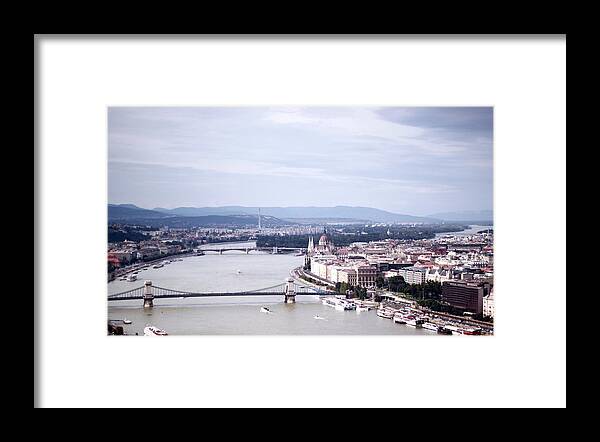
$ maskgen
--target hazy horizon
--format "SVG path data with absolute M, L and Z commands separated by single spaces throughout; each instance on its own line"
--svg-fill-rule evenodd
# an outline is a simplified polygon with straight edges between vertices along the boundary
M 161 206 L 144 206 L 128 202 L 118 203 L 108 202 L 108 205 L 127 205 L 131 204 L 142 209 L 152 210 L 157 209 L 165 209 L 169 210 L 185 208 L 209 208 L 232 207 L 255 208 L 267 209 L 272 208 L 283 208 L 283 209 L 300 207 L 319 208 L 347 207 L 354 208 L 365 208 L 385 211 L 402 214 L 398 212 L 394 212 L 383 208 L 371 206 L 354 206 L 347 204 L 337 204 L 334 206 L 298 206 L 294 205 L 286 206 L 254 206 L 239 204 L 231 204 L 220 206 L 175 206 L 171 207 Z M 463 212 L 484 212 L 488 211 L 493 212 L 493 209 L 475 209 L 471 210 L 460 210 L 438 211 L 423 215 L 415 215 L 417 216 L 426 216 L 438 213 L 445 213 L 454 212 L 458 213 Z M 410 213 L 402 213 L 407 215 L 414 215 Z
M 493 210 L 493 166 L 492 161 L 493 111 L 490 107 L 206 107 L 110 107 L 108 114 L 108 204 L 133 204 L 142 208 L 212 207 L 227 206 L 272 207 L 369 207 L 396 213 L 424 216 L 436 213 Z

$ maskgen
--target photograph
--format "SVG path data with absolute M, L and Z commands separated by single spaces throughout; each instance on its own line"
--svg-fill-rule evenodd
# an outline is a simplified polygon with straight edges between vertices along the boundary
M 430 336 L 489 336 L 494 334 L 494 106 L 320 106 L 107 106 L 107 334 L 113 336 L 230 335 L 371 335 Z
M 566 235 L 566 34 L 436 34 L 260 35 L 220 34 L 34 35 L 34 408 L 347 408 L 566 408 Z

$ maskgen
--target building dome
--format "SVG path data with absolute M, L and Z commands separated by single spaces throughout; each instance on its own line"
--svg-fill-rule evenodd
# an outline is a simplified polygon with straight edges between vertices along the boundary
M 320 237 L 319 242 L 319 246 L 327 246 L 329 242 L 329 240 L 326 234 L 324 234 Z

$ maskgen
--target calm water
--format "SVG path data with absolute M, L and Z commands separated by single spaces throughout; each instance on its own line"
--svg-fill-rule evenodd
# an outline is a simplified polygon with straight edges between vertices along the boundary
M 463 231 L 459 232 L 450 232 L 436 233 L 435 238 L 447 235 L 460 236 L 466 236 L 475 234 L 480 231 L 483 230 L 489 229 L 493 229 L 493 225 L 470 225 L 469 228 Z
M 142 309 L 142 300 L 109 302 L 108 319 L 130 319 L 134 323 L 124 326 L 125 334 L 142 334 L 147 323 L 163 329 L 172 335 L 268 335 L 273 334 L 386 335 L 390 334 L 407 335 L 435 335 L 437 333 L 392 323 L 393 321 L 377 317 L 375 312 L 337 311 L 333 308 L 322 305 L 318 297 L 297 295 L 295 304 L 283 304 L 283 296 L 208 298 L 155 300 L 153 309 Z M 282 283 L 289 275 L 290 270 L 303 264 L 304 258 L 291 255 L 275 255 L 258 252 L 245 253 L 231 251 L 222 255 L 210 254 L 185 258 L 179 262 L 174 262 L 159 269 L 150 269 L 139 272 L 138 282 L 114 281 L 108 283 L 108 293 L 116 293 L 143 285 L 143 280 L 150 280 L 158 286 L 189 291 L 236 291 L 258 289 Z M 260 306 L 268 306 L 273 313 L 269 314 L 260 312 Z M 326 319 L 314 319 L 315 314 Z M 243 247 L 253 244 L 235 244 Z

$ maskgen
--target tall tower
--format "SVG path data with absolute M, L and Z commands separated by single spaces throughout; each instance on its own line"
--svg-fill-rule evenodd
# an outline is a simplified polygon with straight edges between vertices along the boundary
M 260 208 L 258 208 L 258 228 L 260 231 L 261 227 L 261 215 Z
M 314 250 L 314 243 L 312 235 L 309 239 L 307 250 L 307 253 L 311 254 Z

